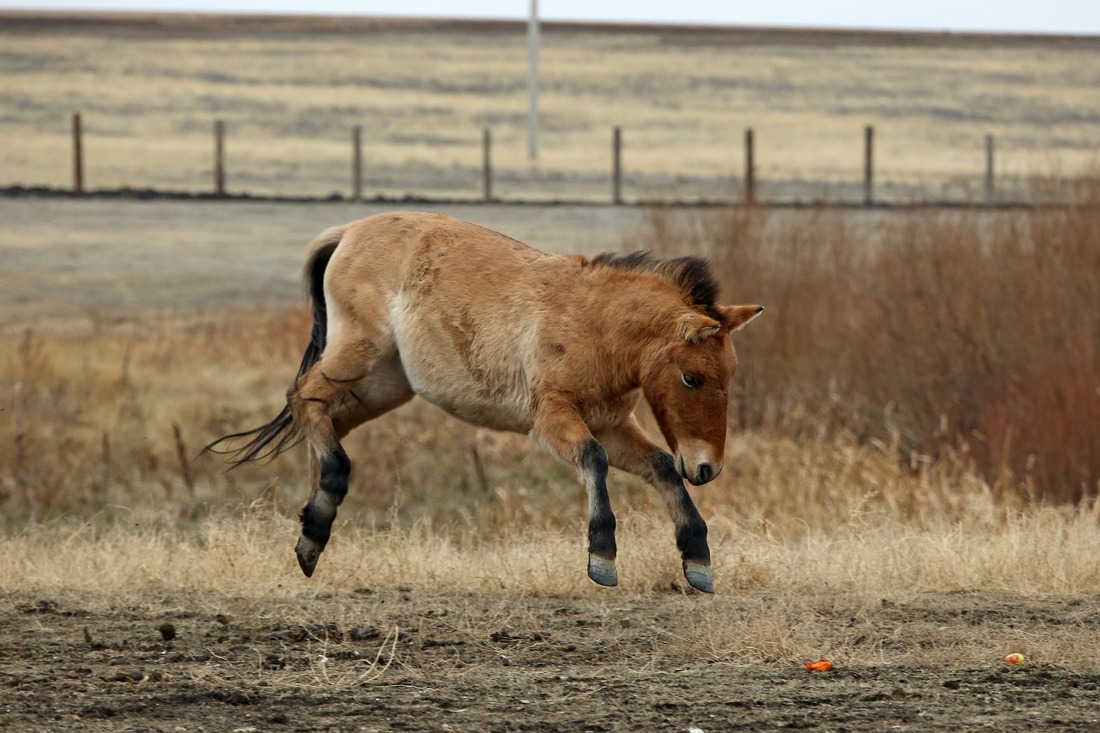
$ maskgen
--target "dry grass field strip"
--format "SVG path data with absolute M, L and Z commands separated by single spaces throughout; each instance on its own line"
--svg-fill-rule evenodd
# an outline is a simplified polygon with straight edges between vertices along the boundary
M 856 190 L 862 174 L 862 127 L 876 125 L 879 183 L 918 184 L 964 197 L 981 193 L 986 133 L 998 139 L 997 174 L 1007 178 L 1059 172 L 1075 176 L 1096 160 L 1091 131 L 1100 102 L 1095 39 L 1041 39 L 792 33 L 548 26 L 543 36 L 540 156 L 536 167 L 526 159 L 526 47 L 521 25 L 386 23 L 365 21 L 276 23 L 270 26 L 222 21 L 215 32 L 188 19 L 93 24 L 13 20 L 0 29 L 0 70 L 6 81 L 0 100 L 10 112 L 0 133 L 4 155 L 0 184 L 69 186 L 69 119 L 76 110 L 85 115 L 87 185 L 92 188 L 145 187 L 202 192 L 211 188 L 213 119 L 227 120 L 228 189 L 263 194 L 322 196 L 349 191 L 351 127 L 363 126 L 367 194 L 402 195 L 431 183 L 431 195 L 478 196 L 481 128 L 493 128 L 498 195 L 605 199 L 609 194 L 610 130 L 624 126 L 629 196 L 730 196 L 743 171 L 741 131 L 755 128 L 760 181 L 809 183 L 803 194 L 845 180 Z

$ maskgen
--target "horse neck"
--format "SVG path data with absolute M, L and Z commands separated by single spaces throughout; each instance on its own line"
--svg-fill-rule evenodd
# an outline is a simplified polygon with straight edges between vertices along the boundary
M 673 336 L 676 309 L 682 306 L 682 301 L 674 299 L 667 303 L 663 293 L 653 293 L 633 288 L 624 289 L 608 288 L 601 292 L 599 307 L 589 312 L 600 313 L 599 332 L 608 335 L 601 340 L 606 362 L 621 372 L 620 378 L 639 388 L 649 365 L 659 358 Z

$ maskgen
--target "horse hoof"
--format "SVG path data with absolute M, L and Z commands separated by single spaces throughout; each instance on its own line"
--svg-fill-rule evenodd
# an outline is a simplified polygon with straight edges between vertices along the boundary
M 709 567 L 698 563 L 694 563 L 684 562 L 684 575 L 689 584 L 694 588 L 704 593 L 711 594 L 715 592 L 712 573 Z
M 615 561 L 590 554 L 588 564 L 588 575 L 590 579 L 601 586 L 610 587 L 618 586 L 618 579 Z
M 302 536 L 298 541 L 295 550 L 299 565 L 306 577 L 311 577 L 314 571 L 320 556 L 322 549 L 306 537 Z

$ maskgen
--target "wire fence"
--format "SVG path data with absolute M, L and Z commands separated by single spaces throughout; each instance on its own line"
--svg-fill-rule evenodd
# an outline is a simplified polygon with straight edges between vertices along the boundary
M 248 190 L 258 179 L 243 167 L 233 168 L 227 156 L 227 125 L 223 119 L 213 120 L 210 186 L 183 190 L 126 185 L 115 188 L 92 188 L 86 185 L 85 132 L 82 113 L 73 113 L 71 120 L 72 184 L 66 188 L 32 184 L 0 187 L 0 193 L 8 195 L 48 195 L 153 198 L 257 199 L 361 201 L 405 200 L 504 203 L 596 203 L 620 205 L 662 203 L 708 205 L 748 204 L 755 205 L 913 206 L 917 205 L 1002 207 L 1070 204 L 1076 201 L 1080 184 L 1095 181 L 1088 175 L 1069 177 L 1007 175 L 997 172 L 997 148 L 993 134 L 984 136 L 984 168 L 968 176 L 953 175 L 935 183 L 884 177 L 877 166 L 874 126 L 863 127 L 861 179 L 762 178 L 754 128 L 744 128 L 741 144 L 742 171 L 724 176 L 689 174 L 666 177 L 629 169 L 628 131 L 617 125 L 610 130 L 606 174 L 535 171 L 524 172 L 513 168 L 494 170 L 492 128 L 481 129 L 480 165 L 459 166 L 446 176 L 422 176 L 418 189 L 399 194 L 367 193 L 379 181 L 370 181 L 371 162 L 364 156 L 363 126 L 351 127 L 346 184 L 332 180 L 337 189 L 324 197 L 315 194 L 273 195 Z M 557 193 L 548 196 L 543 181 L 557 179 Z

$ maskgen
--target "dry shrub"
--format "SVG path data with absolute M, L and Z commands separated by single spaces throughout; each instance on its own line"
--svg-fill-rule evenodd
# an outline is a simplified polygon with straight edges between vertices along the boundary
M 902 454 L 969 455 L 988 479 L 1027 487 L 1032 496 L 1071 502 L 1095 493 L 1100 476 L 1100 291 L 1095 275 L 1100 271 L 1100 190 L 1077 194 L 1081 203 L 1063 208 L 999 211 L 916 210 L 903 212 L 781 211 L 746 208 L 705 212 L 687 220 L 658 211 L 650 237 L 631 244 L 667 255 L 703 251 L 715 261 L 730 299 L 767 305 L 765 317 L 737 337 L 742 364 L 732 418 L 742 428 L 765 429 L 802 438 L 845 435 L 861 443 L 873 439 L 896 443 Z
M 14 419 L 0 422 L 0 464 L 12 469 L 0 473 L 0 494 L 8 521 L 66 513 L 95 514 L 123 504 L 170 500 L 182 516 L 192 515 L 206 504 L 244 499 L 214 461 L 193 461 L 202 445 L 243 420 L 257 420 L 277 404 L 288 379 L 270 369 L 271 361 L 294 361 L 299 355 L 305 311 L 238 313 L 228 324 L 218 318 L 190 324 L 149 321 L 134 333 L 95 330 L 78 334 L 25 333 L 5 340 L 5 358 L 0 359 L 0 408 Z M 251 395 L 259 390 L 269 396 L 259 401 Z
M 1004 519 L 980 513 L 1014 511 L 1029 497 L 1074 500 L 1093 491 L 1100 476 L 1097 376 L 1100 370 L 1100 305 L 1093 273 L 1100 272 L 1098 209 L 1084 204 L 1072 208 L 1009 212 L 886 212 L 718 210 L 687 216 L 657 213 L 650 238 L 634 244 L 666 254 L 703 251 L 715 260 L 731 299 L 764 303 L 769 312 L 736 338 L 742 362 L 731 416 L 736 432 L 723 474 L 711 485 L 693 490 L 709 519 L 763 526 L 786 537 L 843 526 L 853 516 L 878 516 L 923 528 L 934 516 L 984 526 Z M 90 333 L 32 333 L 6 338 L 0 362 L 0 408 L 13 418 L 0 423 L 0 503 L 9 524 L 67 514 L 124 522 L 131 508 L 158 505 L 177 521 L 189 522 L 214 508 L 265 499 L 291 517 L 306 499 L 310 472 L 300 447 L 268 465 L 249 465 L 228 473 L 218 456 L 194 457 L 202 446 L 223 434 L 263 424 L 279 411 L 308 335 L 309 313 L 300 308 L 167 316 L 117 328 L 104 322 Z M 371 527 L 406 527 L 417 521 L 486 538 L 524 527 L 559 530 L 583 523 L 585 499 L 571 469 L 542 453 L 525 438 L 467 426 L 421 401 L 356 429 L 345 443 L 356 467 L 339 522 Z M 664 518 L 659 501 L 640 480 L 617 473 L 611 480 L 616 510 Z M 752 563 L 739 571 L 749 585 L 755 576 Z

